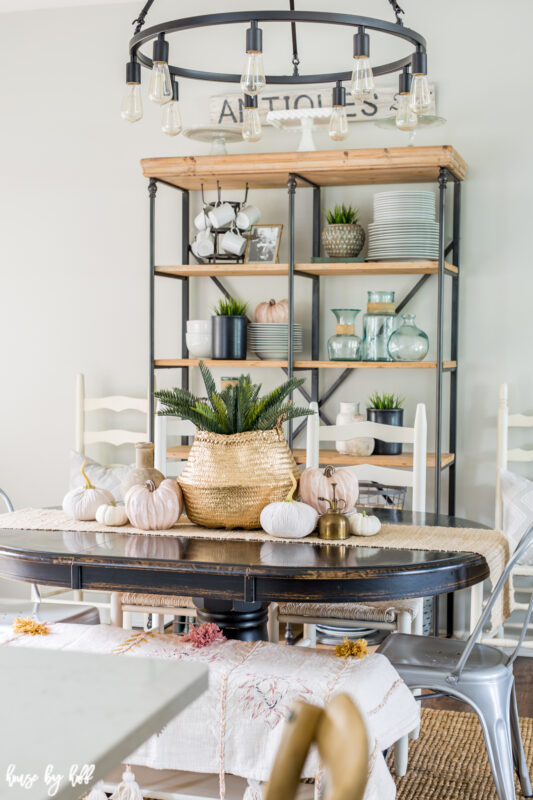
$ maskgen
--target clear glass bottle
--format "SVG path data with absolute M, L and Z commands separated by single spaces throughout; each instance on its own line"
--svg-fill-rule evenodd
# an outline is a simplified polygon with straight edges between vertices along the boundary
M 355 334 L 355 322 L 356 316 L 360 313 L 360 309 L 347 308 L 349 309 L 331 309 L 337 319 L 336 334 L 328 339 L 328 356 L 331 361 L 356 361 L 361 360 L 361 350 L 362 342 L 360 337 Z
M 393 361 L 421 361 L 426 357 L 429 347 L 429 339 L 426 333 L 415 325 L 415 314 L 404 314 L 399 316 L 402 321 L 400 325 L 391 335 L 388 342 L 388 352 Z
M 395 293 L 390 291 L 368 291 L 367 311 L 363 319 L 363 328 L 364 332 L 362 353 L 363 361 L 392 361 L 387 348 L 389 338 L 396 328 L 398 323 L 394 301 Z

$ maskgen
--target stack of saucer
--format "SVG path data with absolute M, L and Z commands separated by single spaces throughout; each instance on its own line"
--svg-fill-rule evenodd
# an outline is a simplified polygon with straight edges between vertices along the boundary
M 425 259 L 434 260 L 438 258 L 439 225 L 435 220 L 435 194 L 431 191 L 414 191 L 404 190 L 377 193 L 374 197 L 374 222 L 368 225 L 368 260 L 404 260 Z
M 287 323 L 250 323 L 248 326 L 248 345 L 249 349 L 265 359 L 286 359 L 288 355 L 288 343 L 289 327 Z M 302 331 L 302 326 L 298 324 L 294 323 L 294 352 L 301 352 L 303 348 Z

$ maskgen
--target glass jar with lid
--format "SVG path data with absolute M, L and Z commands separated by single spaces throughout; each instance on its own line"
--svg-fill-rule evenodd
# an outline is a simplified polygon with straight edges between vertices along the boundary
M 392 291 L 368 291 L 367 313 L 363 316 L 363 326 L 364 334 L 362 359 L 368 361 L 393 361 L 387 350 L 388 341 L 398 324 L 394 299 L 396 294 Z

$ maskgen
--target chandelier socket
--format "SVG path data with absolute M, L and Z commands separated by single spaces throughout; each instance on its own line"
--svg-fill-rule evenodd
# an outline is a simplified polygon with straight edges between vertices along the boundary
M 336 85 L 332 91 L 332 107 L 346 106 L 346 91 L 341 81 L 337 81 Z
M 370 47 L 370 37 L 365 31 L 364 27 L 360 26 L 357 34 L 355 34 L 353 38 L 354 42 L 354 58 L 363 57 L 369 57 Z
M 172 88 L 172 100 L 177 101 L 179 100 L 179 86 L 178 82 L 174 76 L 171 76 Z
M 168 64 L 169 54 L 169 44 L 165 39 L 164 34 L 159 34 L 158 38 L 154 41 L 153 48 L 153 62 L 163 62 Z
M 141 66 L 136 60 L 132 60 L 126 63 L 126 84 L 141 84 Z
M 404 94 L 409 93 L 411 89 L 412 79 L 412 75 L 410 72 L 408 67 L 404 67 L 403 71 L 399 75 L 399 93 Z
M 413 75 L 422 74 L 427 76 L 427 55 L 426 51 L 421 49 L 417 49 L 412 55 L 412 71 Z
M 261 28 L 259 28 L 256 20 L 251 20 L 251 27 L 246 30 L 246 52 L 251 53 L 251 52 L 260 53 L 263 51 L 263 32 Z

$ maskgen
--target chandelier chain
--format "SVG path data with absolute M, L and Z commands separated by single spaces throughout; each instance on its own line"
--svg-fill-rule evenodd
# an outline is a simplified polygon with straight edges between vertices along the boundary
M 153 4 L 154 0 L 148 0 L 144 6 L 136 19 L 133 20 L 132 25 L 136 25 L 135 34 L 139 33 L 145 23 L 145 19 L 148 12 Z
M 403 26 L 403 21 L 400 15 L 405 14 L 405 11 L 401 8 L 396 0 L 388 0 L 394 12 L 396 19 L 396 23 Z

